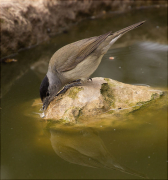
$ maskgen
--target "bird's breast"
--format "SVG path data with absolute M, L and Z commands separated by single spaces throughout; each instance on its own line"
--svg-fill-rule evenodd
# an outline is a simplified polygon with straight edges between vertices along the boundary
M 69 71 L 63 73 L 64 78 L 72 80 L 72 81 L 78 79 L 84 79 L 89 78 L 92 73 L 97 69 L 100 63 L 103 56 L 104 55 L 99 56 L 99 57 L 95 55 L 96 56 L 91 55 L 93 56 L 90 56 L 85 59 L 81 62 L 73 69 Z

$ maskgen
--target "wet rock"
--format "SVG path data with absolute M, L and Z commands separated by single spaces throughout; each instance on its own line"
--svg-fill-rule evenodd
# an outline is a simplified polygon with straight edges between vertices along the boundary
M 127 84 L 122 83 L 111 79 L 98 77 L 100 78 L 93 78 L 93 80 L 86 83 L 82 86 L 74 87 L 69 89 L 66 93 L 55 98 L 50 104 L 47 109 L 44 113 L 45 115 L 44 119 L 50 119 L 59 120 L 61 119 L 70 122 L 76 122 L 80 117 L 84 117 L 86 121 L 88 119 L 85 117 L 99 116 L 99 117 L 105 114 L 110 114 L 111 116 L 122 115 L 132 112 L 139 109 L 153 100 L 159 98 L 163 93 L 162 91 L 153 89 L 149 87 L 143 86 L 138 86 Z

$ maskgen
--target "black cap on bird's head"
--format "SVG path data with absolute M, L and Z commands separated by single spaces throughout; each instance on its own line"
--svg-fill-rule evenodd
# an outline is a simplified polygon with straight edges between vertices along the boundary
M 43 80 L 40 86 L 40 95 L 42 102 L 43 102 L 46 97 L 49 96 L 49 88 L 48 90 L 49 86 L 49 81 L 47 75 L 46 75 Z
M 47 109 L 47 108 L 50 103 L 55 97 L 60 89 L 62 88 L 62 84 L 60 80 L 57 76 L 58 75 L 49 72 L 44 78 L 42 82 L 41 81 L 40 90 L 40 96 L 43 103 L 43 110 Z

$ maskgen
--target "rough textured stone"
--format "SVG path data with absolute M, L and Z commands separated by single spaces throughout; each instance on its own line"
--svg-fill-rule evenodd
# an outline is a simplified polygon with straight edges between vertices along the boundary
M 159 90 L 155 90 L 145 86 L 138 86 L 127 84 L 122 83 L 111 79 L 105 78 L 93 78 L 93 80 L 86 83 L 82 86 L 74 87 L 69 89 L 66 93 L 55 98 L 50 104 L 47 109 L 44 113 L 45 115 L 44 119 L 53 119 L 57 120 L 61 119 L 70 122 L 76 122 L 79 117 L 84 117 L 97 116 L 106 113 L 113 115 L 120 114 L 125 114 L 131 112 L 140 108 L 151 101 L 160 97 L 164 93 Z

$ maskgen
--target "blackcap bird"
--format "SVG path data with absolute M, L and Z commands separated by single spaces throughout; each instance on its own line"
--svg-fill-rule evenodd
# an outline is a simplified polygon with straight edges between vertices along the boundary
M 83 81 L 88 80 L 91 75 L 98 67 L 104 55 L 108 51 L 112 44 L 124 34 L 129 31 L 138 27 L 146 21 L 143 21 L 138 23 L 134 24 L 116 32 L 112 33 L 112 31 L 102 35 L 84 39 L 67 45 L 63 47 L 56 51 L 50 60 L 47 73 L 42 82 L 40 88 L 40 96 L 43 103 L 43 109 L 45 110 L 53 99 L 60 94 L 65 92 L 69 88 L 75 86 L 82 85 Z

